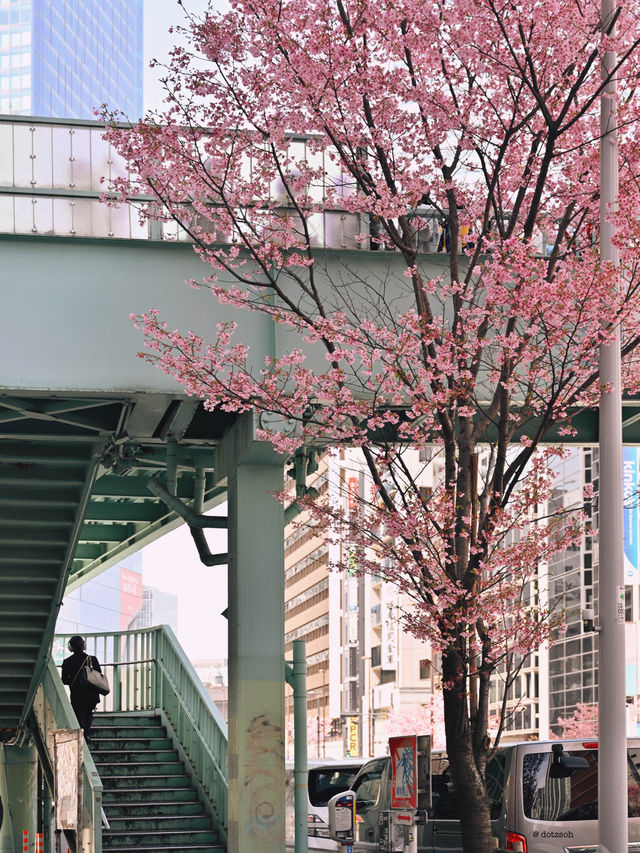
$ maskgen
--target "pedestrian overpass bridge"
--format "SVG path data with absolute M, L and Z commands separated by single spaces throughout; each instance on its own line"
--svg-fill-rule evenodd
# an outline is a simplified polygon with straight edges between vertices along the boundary
M 267 317 L 222 307 L 204 290 L 186 290 L 184 280 L 202 278 L 208 271 L 175 226 L 139 224 L 135 202 L 117 209 L 100 204 L 101 177 L 114 177 L 123 167 L 95 123 L 0 117 L 0 237 L 2 289 L 0 383 L 0 742 L 5 805 L 29 828 L 36 821 L 33 797 L 24 799 L 24 785 L 35 791 L 30 743 L 38 739 L 36 716 L 40 686 L 51 682 L 50 653 L 57 614 L 64 594 L 181 523 L 175 499 L 195 517 L 225 500 L 228 510 L 229 552 L 207 557 L 213 573 L 229 569 L 229 661 L 228 844 L 232 853 L 281 853 L 284 848 L 284 632 L 283 509 L 269 494 L 283 485 L 283 461 L 256 438 L 257 416 L 205 411 L 200 401 L 185 396 L 175 381 L 136 356 L 143 343 L 129 316 L 155 308 L 176 327 L 203 332 L 228 319 L 235 319 L 256 363 L 284 350 L 287 334 Z M 363 228 L 347 214 L 327 213 L 321 237 L 327 270 L 353 269 L 381 280 L 401 271 L 399 258 L 390 252 L 370 252 L 353 238 Z M 625 403 L 625 442 L 640 443 L 640 405 Z M 580 442 L 597 442 L 597 417 L 585 414 L 580 422 Z M 14 850 L 6 819 L 0 830 L 0 851 Z M 436 275 L 444 268 L 445 257 L 434 253 L 427 260 Z M 148 487 L 150 477 L 162 482 L 161 493 Z

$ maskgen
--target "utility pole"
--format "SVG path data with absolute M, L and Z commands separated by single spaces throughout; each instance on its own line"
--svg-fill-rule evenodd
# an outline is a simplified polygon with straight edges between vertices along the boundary
M 599 413 L 600 488 L 599 493 L 599 781 L 599 839 L 601 853 L 626 853 L 628 849 L 625 657 L 622 482 L 622 447 L 620 331 L 618 326 L 610 343 L 601 346 L 599 359 L 601 391 Z M 614 74 L 605 87 L 601 97 L 600 176 L 600 264 L 619 267 L 619 253 L 613 242 L 613 227 L 607 218 L 618 209 L 617 80 Z M 616 10 L 615 0 L 601 0 L 601 23 L 603 35 L 610 29 Z M 602 66 L 603 80 L 610 76 L 618 60 L 615 49 L 604 54 Z

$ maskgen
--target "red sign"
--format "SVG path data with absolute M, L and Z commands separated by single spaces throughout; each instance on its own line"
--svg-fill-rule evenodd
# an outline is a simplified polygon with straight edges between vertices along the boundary
M 133 618 L 138 612 L 142 605 L 142 574 L 135 572 L 121 566 L 120 577 L 120 586 L 121 630 L 127 630 Z
M 392 780 L 391 809 L 417 809 L 418 803 L 417 764 L 418 760 L 417 751 L 417 735 L 388 738 L 392 768 Z

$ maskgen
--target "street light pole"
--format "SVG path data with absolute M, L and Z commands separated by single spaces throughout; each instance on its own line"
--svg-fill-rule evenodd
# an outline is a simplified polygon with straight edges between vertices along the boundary
M 620 337 L 618 326 L 611 341 L 601 346 L 599 358 L 601 394 L 599 412 L 599 445 L 600 467 L 599 512 L 599 688 L 598 696 L 599 724 L 599 836 L 601 853 L 628 853 L 627 801 L 626 716 L 622 480 L 622 443 Z M 617 98 L 617 81 L 614 74 L 601 96 L 600 179 L 600 255 L 602 264 L 618 267 L 619 253 L 613 242 L 614 231 L 608 216 L 617 210 L 618 198 Z M 603 34 L 609 27 L 616 10 L 615 0 L 601 0 L 601 21 Z M 616 50 L 609 50 L 603 58 L 602 73 L 605 79 L 610 75 L 617 61 Z

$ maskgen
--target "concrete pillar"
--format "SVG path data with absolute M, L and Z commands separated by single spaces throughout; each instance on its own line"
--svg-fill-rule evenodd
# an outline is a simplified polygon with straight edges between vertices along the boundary
M 11 853 L 22 848 L 24 830 L 28 832 L 30 850 L 34 849 L 37 824 L 37 795 L 38 787 L 37 758 L 34 746 L 21 747 L 0 745 L 0 798 L 3 808 L 3 820 L 0 829 L 0 853 Z
M 228 756 L 229 798 L 228 853 L 281 853 L 285 848 L 284 721 L 284 509 L 272 493 L 281 490 L 283 483 L 283 461 L 272 453 L 256 463 L 253 455 L 243 464 L 241 454 L 236 456 L 235 465 L 227 467 L 229 511 L 229 733 Z

